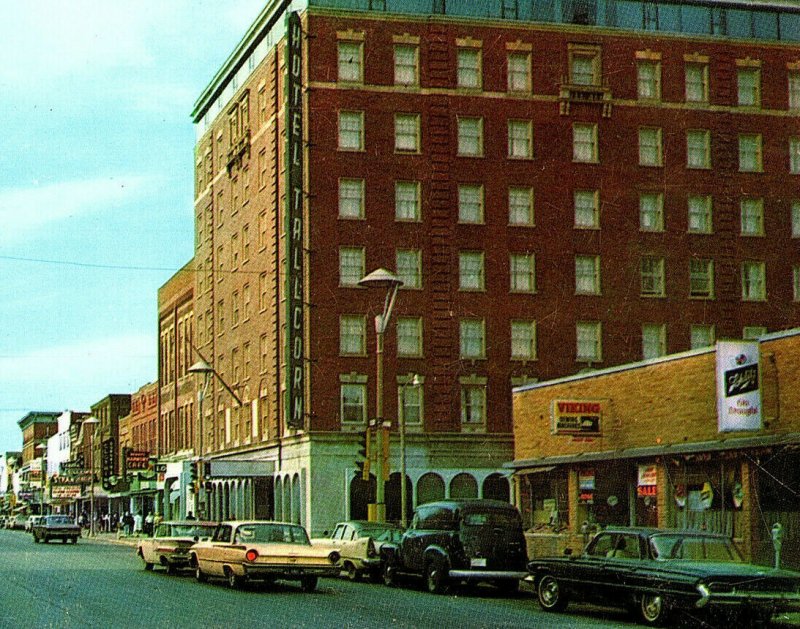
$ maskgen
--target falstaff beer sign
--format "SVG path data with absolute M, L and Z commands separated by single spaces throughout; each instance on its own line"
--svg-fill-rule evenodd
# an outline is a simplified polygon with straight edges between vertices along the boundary
M 716 348 L 718 432 L 761 430 L 762 424 L 759 355 L 759 342 L 737 341 L 719 341 Z
M 601 400 L 553 400 L 551 406 L 551 433 L 557 435 L 569 435 L 596 436 L 601 434 L 601 423 L 605 402 Z

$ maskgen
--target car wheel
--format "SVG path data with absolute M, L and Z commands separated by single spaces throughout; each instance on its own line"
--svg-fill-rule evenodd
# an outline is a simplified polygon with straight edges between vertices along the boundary
M 166 575 L 174 575 L 176 572 L 175 566 L 168 562 L 164 565 L 165 571 Z
M 386 586 L 391 587 L 396 587 L 398 583 L 397 584 L 397 579 L 396 568 L 387 562 L 384 566 L 382 572 L 383 581 Z
M 62 538 L 62 544 L 66 544 L 67 542 L 67 538 Z
M 35 535 L 33 535 L 33 539 L 35 543 L 39 543 L 40 541 L 39 537 Z
M 77 537 L 73 537 L 72 539 L 71 537 L 71 542 L 74 544 L 76 544 L 78 540 L 78 538 Z
M 244 578 L 234 573 L 233 570 L 228 570 L 227 578 L 229 587 L 232 589 L 240 589 L 244 582 Z
M 195 567 L 195 577 L 197 582 L 203 583 L 207 582 L 208 578 L 206 574 L 202 572 L 202 571 L 198 563 Z
M 304 592 L 312 592 L 316 589 L 318 582 L 318 576 L 306 576 L 301 579 L 301 587 Z
M 539 604 L 542 610 L 556 612 L 563 611 L 568 606 L 568 599 L 559 582 L 553 575 L 546 574 L 539 579 L 536 591 Z
M 42 540 L 45 544 L 49 543 L 49 540 L 47 536 L 44 536 L 42 539 Z
M 443 561 L 439 560 L 433 560 L 427 564 L 425 571 L 425 581 L 428 592 L 435 594 L 441 594 L 445 592 L 447 588 L 447 578 L 445 565 Z
M 668 607 L 665 598 L 656 592 L 651 594 L 644 594 L 641 596 L 639 610 L 641 618 L 645 625 L 654 626 L 661 626 L 666 623 L 668 612 Z
M 346 562 L 344 566 L 345 571 L 348 579 L 354 582 L 360 580 L 360 573 L 352 562 Z

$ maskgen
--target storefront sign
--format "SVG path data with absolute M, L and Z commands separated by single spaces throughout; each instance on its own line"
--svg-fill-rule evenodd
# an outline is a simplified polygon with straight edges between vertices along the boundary
M 587 504 L 593 504 L 595 485 L 595 469 L 586 469 L 578 471 L 579 498 L 579 502 Z
M 51 497 L 56 500 L 73 499 L 77 499 L 81 494 L 81 485 L 53 485 L 51 488 Z
M 600 400 L 553 400 L 551 404 L 551 433 L 558 435 L 601 435 L 601 423 L 605 402 Z
M 653 486 L 657 485 L 657 465 L 638 465 L 638 486 Z
M 759 357 L 759 342 L 741 341 L 718 341 L 716 348 L 718 432 L 757 430 L 762 429 L 762 420 Z
M 130 449 L 126 449 L 124 454 L 126 470 L 130 471 L 137 470 L 147 470 L 150 466 L 150 459 L 149 452 L 145 451 L 139 451 Z

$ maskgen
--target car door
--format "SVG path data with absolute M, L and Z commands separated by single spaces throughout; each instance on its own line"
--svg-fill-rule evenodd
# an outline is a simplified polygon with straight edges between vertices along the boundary
M 227 550 L 231 545 L 233 530 L 232 525 L 226 524 L 220 524 L 216 530 L 211 541 L 208 542 L 202 554 L 198 553 L 198 560 L 203 571 L 215 575 L 224 575 L 223 565 L 224 565 Z
M 614 568 L 608 565 L 609 555 L 613 552 L 618 534 L 609 532 L 602 532 L 595 536 L 579 559 L 568 564 L 568 571 L 567 578 L 573 581 L 575 588 L 581 591 L 590 598 L 607 598 L 612 596 L 616 579 Z
M 629 533 L 621 533 L 615 535 L 613 539 L 613 549 L 608 553 L 605 568 L 608 576 L 609 596 L 614 597 L 625 596 L 639 589 L 641 576 L 641 570 L 643 563 L 641 541 L 637 534 Z

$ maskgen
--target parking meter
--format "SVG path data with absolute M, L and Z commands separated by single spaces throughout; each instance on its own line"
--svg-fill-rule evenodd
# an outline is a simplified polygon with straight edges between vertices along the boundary
M 772 527 L 771 532 L 774 549 L 774 566 L 776 569 L 780 567 L 782 545 L 784 534 L 783 526 L 779 523 L 775 523 Z

